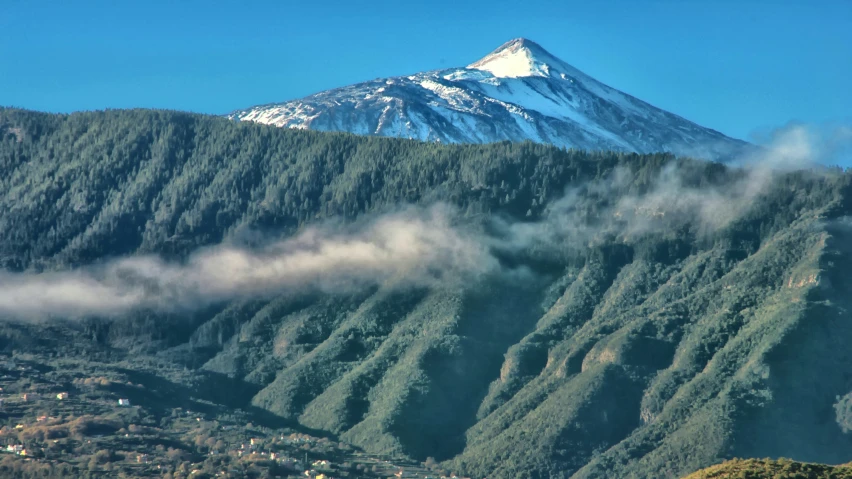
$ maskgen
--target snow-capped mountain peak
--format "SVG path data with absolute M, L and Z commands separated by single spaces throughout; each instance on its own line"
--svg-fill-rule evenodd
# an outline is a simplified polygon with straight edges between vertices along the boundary
M 520 38 L 505 43 L 489 54 L 465 67 L 423 72 L 412 75 L 380 79 L 322 92 L 299 100 L 259 106 L 233 112 L 228 118 L 287 127 L 407 138 L 448 143 L 485 143 L 505 140 L 549 143 L 562 147 L 640 152 L 665 152 L 716 159 L 730 158 L 748 145 L 744 142 L 729 138 L 716 131 L 702 127 L 603 84 L 551 54 L 535 42 Z
M 505 43 L 491 53 L 479 60 L 467 66 L 467 68 L 487 71 L 499 78 L 512 78 L 536 76 L 549 77 L 558 72 L 558 65 L 560 61 L 551 55 L 539 45 L 532 41 L 522 38 L 518 38 Z

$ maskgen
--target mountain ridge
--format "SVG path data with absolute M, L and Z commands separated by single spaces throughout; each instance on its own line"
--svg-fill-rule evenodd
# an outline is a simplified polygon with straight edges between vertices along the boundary
M 487 55 L 465 67 L 435 70 L 409 75 L 379 79 L 316 93 L 307 97 L 282 103 L 272 103 L 235 111 L 226 116 L 239 121 L 251 121 L 283 127 L 349 132 L 365 135 L 390 136 L 448 143 L 486 143 L 505 140 L 516 141 L 530 140 L 568 148 L 612 150 L 645 153 L 658 151 L 717 160 L 732 159 L 744 153 L 749 144 L 696 124 L 601 83 L 554 56 L 532 40 L 518 38 L 505 43 Z

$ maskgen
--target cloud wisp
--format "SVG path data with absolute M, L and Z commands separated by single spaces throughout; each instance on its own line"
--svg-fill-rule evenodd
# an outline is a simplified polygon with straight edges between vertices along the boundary
M 480 238 L 462 228 L 452 226 L 453 210 L 439 205 L 425 210 L 411 208 L 355 226 L 341 227 L 320 226 L 309 228 L 292 238 L 270 244 L 258 251 L 232 246 L 217 246 L 200 251 L 181 264 L 169 263 L 155 256 L 130 257 L 76 270 L 33 274 L 21 273 L 0 275 L 0 315 L 22 318 L 112 316 L 143 308 L 165 311 L 199 307 L 213 303 L 243 297 L 265 297 L 288 291 L 318 290 L 332 292 L 346 291 L 387 282 L 399 284 L 427 284 L 431 282 L 471 278 L 496 268 L 497 264 Z
M 631 171 L 627 168 L 616 168 L 606 179 L 587 182 L 577 187 L 569 188 L 563 197 L 550 203 L 544 212 L 541 221 L 533 223 L 498 222 L 499 239 L 498 246 L 515 250 L 535 247 L 544 248 L 555 245 L 562 249 L 572 244 L 577 250 L 603 240 L 618 240 L 628 243 L 642 237 L 669 233 L 684 225 L 690 225 L 700 234 L 712 234 L 728 226 L 745 215 L 760 197 L 766 194 L 780 175 L 794 171 L 806 170 L 813 175 L 835 174 L 820 166 L 829 155 L 834 155 L 843 144 L 848 132 L 839 129 L 823 134 L 802 125 L 789 125 L 769 133 L 762 147 L 751 151 L 729 168 L 724 181 L 698 181 L 681 162 L 671 162 L 658 173 L 640 193 L 631 190 Z

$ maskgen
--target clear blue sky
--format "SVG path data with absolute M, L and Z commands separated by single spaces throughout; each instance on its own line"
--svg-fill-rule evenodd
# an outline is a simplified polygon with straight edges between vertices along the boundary
M 72 1 L 3 0 L 0 9 L 0 105 L 61 112 L 103 108 L 154 107 L 220 114 L 257 104 L 281 101 L 360 81 L 470 63 L 513 37 L 526 37 L 595 78 L 660 107 L 733 136 L 748 139 L 753 131 L 797 121 L 809 123 L 848 122 L 852 114 L 852 0 L 724 0 L 702 1 L 676 0 L 572 1 L 434 0 L 422 2 L 376 0 L 250 1 Z

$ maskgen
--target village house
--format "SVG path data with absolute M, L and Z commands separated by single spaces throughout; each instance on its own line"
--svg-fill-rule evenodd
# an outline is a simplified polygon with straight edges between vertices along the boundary
M 6 452 L 15 454 L 19 454 L 20 452 L 24 451 L 24 446 L 20 444 L 15 444 L 17 445 L 8 445 L 6 448 Z
M 129 399 L 118 399 L 118 405 L 122 407 L 129 407 L 131 404 Z
M 23 393 L 21 397 L 24 402 L 27 402 L 35 400 L 39 397 L 36 393 L 29 392 L 31 393 Z
M 67 392 L 61 392 L 57 394 L 56 397 L 59 400 L 63 400 L 68 399 L 69 395 Z

